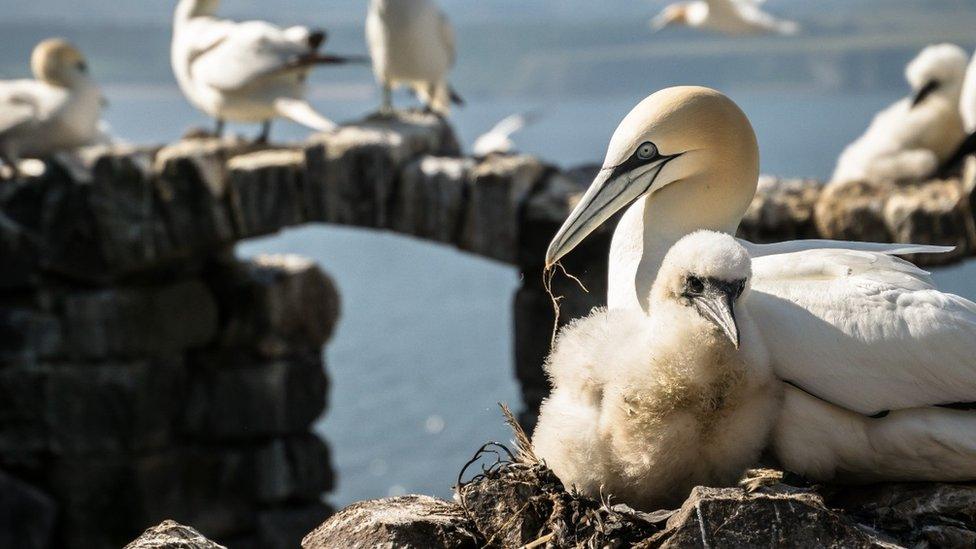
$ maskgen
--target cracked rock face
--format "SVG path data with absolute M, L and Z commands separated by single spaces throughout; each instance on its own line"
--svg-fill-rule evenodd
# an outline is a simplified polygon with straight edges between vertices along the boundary
M 226 547 L 217 544 L 209 540 L 194 529 L 180 524 L 171 520 L 167 520 L 147 530 L 137 539 L 125 546 L 125 549 L 226 549 Z

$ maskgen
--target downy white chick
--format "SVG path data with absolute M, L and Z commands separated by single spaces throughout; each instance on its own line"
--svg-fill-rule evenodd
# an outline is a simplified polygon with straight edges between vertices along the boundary
M 730 235 L 700 230 L 679 240 L 667 254 L 651 291 L 649 314 L 639 310 L 597 310 L 563 329 L 546 366 L 554 390 L 542 406 L 533 441 L 534 450 L 565 484 L 593 497 L 608 496 L 641 509 L 655 509 L 681 502 L 695 485 L 731 485 L 757 460 L 777 416 L 781 387 L 773 376 L 766 351 L 745 305 L 751 273 L 751 257 Z

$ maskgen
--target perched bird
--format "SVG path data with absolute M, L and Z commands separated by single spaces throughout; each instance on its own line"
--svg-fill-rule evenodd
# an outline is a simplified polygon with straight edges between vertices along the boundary
M 14 177 L 19 176 L 18 162 L 22 157 L 37 158 L 95 143 L 99 135 L 98 125 L 104 100 L 101 90 L 91 76 L 84 57 L 74 46 L 62 39 L 47 39 L 36 45 L 31 57 L 31 68 L 35 79 L 0 81 L 0 159 L 12 170 Z
M 862 136 L 846 147 L 840 156 L 831 182 L 921 180 L 932 176 L 940 165 L 950 157 L 965 137 L 959 106 L 968 55 L 960 48 L 951 44 L 940 44 L 926 47 L 906 67 L 905 75 L 913 91 L 913 95 L 902 99 L 878 113 Z
M 546 366 L 554 390 L 541 408 L 532 448 L 567 486 L 573 486 L 593 497 L 607 496 L 644 510 L 667 508 L 684 500 L 695 485 L 731 485 L 758 459 L 777 416 L 780 400 L 780 382 L 774 378 L 766 351 L 746 305 L 751 268 L 749 254 L 731 236 L 703 230 L 681 238 L 667 254 L 650 293 L 651 311 L 598 309 L 562 330 Z
M 946 251 L 941 247 L 812 240 L 761 245 L 740 241 L 752 257 L 753 280 L 748 305 L 778 377 L 822 402 L 862 417 L 884 415 L 910 419 L 889 422 L 880 417 L 868 443 L 831 430 L 832 415 L 825 413 L 791 421 L 787 416 L 775 439 L 788 444 L 791 429 L 804 429 L 804 444 L 822 453 L 842 450 L 828 438 L 888 448 L 885 454 L 866 452 L 835 463 L 834 475 L 872 469 L 872 478 L 957 480 L 976 478 L 976 453 L 972 453 L 976 425 L 962 430 L 956 409 L 976 399 L 976 304 L 934 288 L 923 271 L 891 255 Z M 616 211 L 627 208 L 614 233 L 610 251 L 608 307 L 646 311 L 653 306 L 646 298 L 669 248 L 684 235 L 704 228 L 734 234 L 754 195 L 759 171 L 757 140 L 746 116 L 730 99 L 712 89 L 679 86 L 657 92 L 638 104 L 623 120 L 611 139 L 605 165 L 551 243 L 545 261 L 551 266 Z M 971 467 L 953 470 L 938 459 L 947 455 L 966 456 Z M 905 476 L 905 463 L 917 465 L 910 478 Z M 927 431 L 916 427 L 927 422 Z
M 481 135 L 474 141 L 472 150 L 475 157 L 484 157 L 494 154 L 508 154 L 515 151 L 515 145 L 511 138 L 516 133 L 535 121 L 539 117 L 534 112 L 512 114 L 499 122 L 487 132 Z
M 219 0 L 180 0 L 175 12 L 171 60 L 176 79 L 183 93 L 192 104 L 216 120 L 216 136 L 222 135 L 225 121 L 264 124 L 258 142 L 268 141 L 272 118 L 282 117 L 319 131 L 329 131 L 335 127 L 334 123 L 315 111 L 305 99 L 307 75 L 314 66 L 324 64 L 338 64 L 355 61 L 355 58 L 321 54 L 319 50 L 327 38 L 325 31 L 301 26 L 283 28 L 261 21 L 235 22 L 217 18 L 215 14 L 220 4 Z
M 951 173 L 966 157 L 976 153 L 976 54 L 974 54 L 966 70 L 960 95 L 959 112 L 961 116 L 964 130 L 967 135 L 965 139 L 959 146 L 954 153 L 944 160 L 939 170 L 939 175 L 944 177 Z
M 428 110 L 446 116 L 449 112 L 451 102 L 463 105 L 463 101 L 447 82 L 447 74 L 455 62 L 455 37 L 453 28 L 443 12 L 432 0 L 370 0 L 366 23 L 366 35 L 375 77 L 383 92 L 381 112 L 388 114 L 392 112 L 392 90 L 399 85 L 408 86 L 421 100 Z
M 795 34 L 799 29 L 799 25 L 795 22 L 778 18 L 762 10 L 761 6 L 765 0 L 696 0 L 670 4 L 657 16 L 651 20 L 652 29 L 659 30 L 671 25 L 683 25 L 693 28 L 699 28 L 731 35 L 741 35 L 775 33 L 787 35 Z

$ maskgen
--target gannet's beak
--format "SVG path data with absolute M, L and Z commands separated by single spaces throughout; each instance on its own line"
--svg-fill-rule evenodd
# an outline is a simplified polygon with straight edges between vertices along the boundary
M 715 324 L 728 338 L 735 348 L 739 349 L 740 335 L 735 316 L 734 304 L 736 299 L 741 292 L 743 286 L 741 282 L 731 282 L 707 279 L 703 293 L 689 297 L 700 314 Z
M 658 181 L 658 177 L 666 164 L 679 155 L 659 155 L 647 161 L 638 161 L 633 157 L 616 166 L 604 167 L 598 174 L 579 202 L 553 238 L 548 248 L 545 260 L 547 269 L 572 250 L 585 238 L 603 223 L 617 212 L 625 208 L 650 190 L 662 187 L 671 181 Z
M 932 80 L 925 84 L 914 96 L 911 105 L 913 108 L 926 99 L 925 98 L 935 91 L 940 87 L 940 82 L 936 80 Z

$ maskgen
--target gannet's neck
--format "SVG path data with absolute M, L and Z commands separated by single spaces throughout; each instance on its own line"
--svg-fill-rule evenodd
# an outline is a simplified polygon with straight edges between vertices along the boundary
M 179 23 L 195 17 L 207 16 L 211 16 L 215 14 L 219 7 L 219 0 L 181 0 L 176 9 L 175 14 L 175 22 Z
M 609 255 L 608 278 L 608 308 L 641 308 L 648 311 L 648 297 L 664 257 L 674 244 L 684 236 L 695 231 L 705 229 L 734 234 L 755 192 L 755 183 L 735 185 L 710 185 L 704 178 L 673 183 L 649 196 L 645 195 L 628 208 L 614 232 Z

